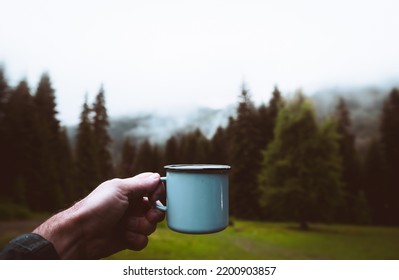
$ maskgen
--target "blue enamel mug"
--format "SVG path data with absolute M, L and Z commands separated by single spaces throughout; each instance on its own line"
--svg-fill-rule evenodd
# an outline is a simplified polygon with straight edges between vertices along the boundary
M 156 208 L 167 212 L 167 223 L 169 228 L 177 232 L 193 234 L 212 233 L 220 231 L 227 227 L 229 218 L 229 186 L 228 173 L 231 167 L 227 165 L 201 164 L 180 164 L 176 165 L 168 165 L 164 167 L 166 170 L 166 177 L 160 178 L 166 186 L 166 207 L 158 202 L 155 206 Z

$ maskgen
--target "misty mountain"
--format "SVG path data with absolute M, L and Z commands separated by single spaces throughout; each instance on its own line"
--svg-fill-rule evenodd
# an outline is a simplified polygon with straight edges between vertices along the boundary
M 161 145 L 166 142 L 169 137 L 173 135 L 177 136 L 183 133 L 192 131 L 199 128 L 204 135 L 209 139 L 213 136 L 216 130 L 219 126 L 226 127 L 230 116 L 236 116 L 236 104 L 232 104 L 222 109 L 199 108 L 188 113 L 171 112 L 170 114 L 163 115 L 155 113 L 138 115 L 125 118 L 111 119 L 110 132 L 111 136 L 114 140 L 113 146 L 114 154 L 118 154 L 121 149 L 122 142 L 125 137 L 130 137 L 134 142 L 139 143 L 145 139 L 149 139 L 151 143 Z M 353 133 L 356 135 L 356 145 L 360 150 L 364 148 L 373 137 L 377 137 L 379 133 L 379 124 L 381 111 L 383 103 L 390 91 L 392 87 L 384 87 L 342 88 L 327 89 L 316 92 L 309 96 L 315 105 L 317 113 L 320 118 L 326 117 L 334 113 L 337 104 L 340 97 L 344 98 L 350 113 Z
M 232 105 L 222 109 L 199 108 L 189 113 L 176 114 L 175 112 L 165 115 L 160 115 L 155 113 L 133 117 L 131 120 L 133 125 L 120 136 L 129 137 L 137 142 L 147 139 L 154 144 L 163 144 L 173 135 L 179 135 L 179 134 L 193 131 L 198 128 L 208 139 L 212 137 L 219 126 L 226 127 L 230 116 L 235 115 L 235 106 Z M 121 129 L 126 122 L 126 119 L 117 119 L 110 121 L 112 122 L 110 133 L 113 134 L 117 134 L 124 131 Z
M 316 92 L 311 97 L 315 105 L 318 116 L 322 118 L 333 114 L 338 103 L 339 98 L 343 98 L 345 101 L 349 111 L 352 124 L 352 131 L 356 137 L 356 145 L 359 150 L 363 150 L 372 138 L 378 137 L 381 113 L 382 107 L 385 100 L 393 87 L 389 86 L 380 86 L 378 87 L 346 88 L 335 88 Z
M 160 114 L 154 113 L 142 114 L 123 118 L 111 119 L 110 132 L 111 136 L 118 138 L 130 137 L 133 141 L 140 142 L 145 139 L 149 139 L 151 143 L 158 144 L 164 143 L 170 136 L 192 131 L 198 128 L 208 139 L 212 137 L 219 125 L 223 127 L 227 126 L 229 117 L 236 115 L 236 104 L 232 104 L 222 109 L 214 109 L 202 107 L 187 113 L 172 112 L 169 114 Z M 348 89 L 337 88 L 319 91 L 309 96 L 315 105 L 316 110 L 319 117 L 323 118 L 334 113 L 337 104 L 340 97 L 344 98 L 351 116 L 353 132 L 360 137 L 374 133 L 378 128 L 379 119 L 382 106 L 384 100 L 390 92 L 390 88 L 358 88 Z
M 198 128 L 209 139 L 213 136 L 219 126 L 226 127 L 230 116 L 236 116 L 236 103 L 221 109 L 215 109 L 202 107 L 190 112 L 186 112 L 172 111 L 168 114 L 151 113 L 134 115 L 121 118 L 110 118 L 110 122 L 109 133 L 113 140 L 112 149 L 115 161 L 118 159 L 124 139 L 128 136 L 134 143 L 139 143 L 148 138 L 152 144 L 162 145 L 167 139 L 173 135 L 178 136 L 184 133 L 193 131 Z M 349 110 L 352 123 L 352 128 L 353 132 L 356 136 L 356 144 L 359 150 L 362 150 L 373 137 L 377 137 L 379 133 L 379 128 L 380 116 L 383 103 L 392 88 L 387 86 L 385 87 L 343 88 L 337 88 L 322 90 L 315 93 L 309 96 L 315 105 L 318 117 L 323 118 L 333 114 L 336 106 L 340 97 L 343 97 Z M 68 127 L 68 133 L 73 146 L 76 132 L 76 127 Z
M 161 114 L 155 113 L 141 114 L 118 118 L 110 118 L 109 133 L 113 141 L 111 149 L 115 158 L 118 158 L 125 138 L 129 137 L 132 142 L 138 144 L 147 139 L 153 144 L 163 145 L 172 135 L 178 136 L 184 133 L 193 131 L 198 128 L 209 139 L 213 136 L 219 126 L 226 127 L 230 116 L 235 116 L 236 112 L 235 105 L 231 105 L 221 109 L 215 109 L 202 107 L 187 113 L 173 111 L 168 114 Z M 71 143 L 74 145 L 76 133 L 76 126 L 67 128 Z
M 111 120 L 110 130 L 110 134 L 113 139 L 113 154 L 118 155 L 121 150 L 124 139 L 128 136 L 134 143 L 139 143 L 147 139 L 153 144 L 163 145 L 172 135 L 176 136 L 199 129 L 209 139 L 213 136 L 219 126 L 227 127 L 229 117 L 235 115 L 235 106 L 232 105 L 222 109 L 199 108 L 189 113 L 172 112 L 169 114 L 162 114 L 153 113 L 129 118 L 115 119 Z

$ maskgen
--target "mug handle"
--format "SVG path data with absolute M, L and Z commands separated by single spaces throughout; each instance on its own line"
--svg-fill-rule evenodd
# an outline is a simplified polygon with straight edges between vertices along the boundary
M 157 209 L 162 210 L 160 211 L 166 212 L 167 210 L 167 206 L 164 206 L 159 200 L 153 203 L 155 204 L 153 206 Z M 161 177 L 160 180 L 160 182 L 166 183 L 167 177 Z

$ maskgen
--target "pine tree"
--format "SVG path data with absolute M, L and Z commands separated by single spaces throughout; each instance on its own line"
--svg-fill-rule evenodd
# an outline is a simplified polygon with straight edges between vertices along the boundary
M 97 186 L 100 176 L 96 151 L 96 144 L 91 120 L 90 115 L 91 111 L 87 103 L 87 96 L 83 107 L 80 118 L 80 122 L 78 128 L 76 138 L 75 156 L 76 176 L 76 186 L 78 186 L 77 194 L 80 196 L 86 195 Z
M 155 172 L 159 174 L 163 174 L 164 170 L 163 171 L 164 161 L 162 150 L 158 145 L 154 145 L 153 144 L 151 156 L 150 154 L 152 161 L 150 168 L 146 171 Z
M 398 170 L 399 162 L 399 89 L 395 88 L 391 90 L 391 91 L 389 96 L 385 102 L 383 107 L 381 123 L 381 138 L 382 146 L 387 168 L 387 174 L 389 193 L 387 198 L 386 196 L 387 204 L 387 209 L 389 213 L 387 219 L 390 224 L 399 225 L 399 205 L 398 201 L 399 193 L 399 174 Z
M 389 219 L 390 215 L 389 211 L 390 189 L 387 178 L 387 167 L 381 143 L 378 139 L 373 139 L 369 145 L 365 159 L 363 175 L 364 181 L 366 199 L 367 199 L 370 209 L 370 213 L 373 224 L 389 224 Z
M 258 177 L 261 195 L 259 201 L 270 217 L 282 219 L 293 219 L 299 222 L 302 229 L 307 229 L 310 221 L 323 221 L 331 220 L 336 204 L 340 196 L 341 180 L 340 182 L 341 164 L 338 149 L 338 137 L 334 122 L 329 120 L 319 127 L 316 122 L 314 110 L 312 106 L 300 93 L 294 101 L 279 112 L 274 133 L 274 139 L 263 153 L 262 169 Z
M 167 141 L 166 143 L 165 150 L 165 164 L 177 164 L 182 161 L 180 161 L 178 149 L 179 144 L 178 141 L 175 136 L 171 136 Z
M 108 132 L 109 123 L 108 118 L 105 102 L 104 90 L 102 86 L 99 92 L 93 105 L 94 118 L 93 123 L 93 129 L 95 140 L 95 144 L 97 156 L 96 158 L 98 162 L 99 172 L 99 177 L 97 183 L 100 183 L 106 180 L 111 179 L 114 175 L 114 171 L 112 159 L 110 151 L 111 138 Z
M 39 180 L 38 184 L 42 193 L 41 197 L 42 201 L 40 205 L 41 210 L 57 210 L 62 204 L 63 195 L 61 192 L 60 174 L 61 170 L 58 166 L 59 162 L 60 144 L 60 128 L 59 121 L 56 117 L 57 113 L 56 108 L 56 104 L 54 92 L 48 74 L 43 74 L 40 81 L 33 99 L 36 108 L 38 124 L 38 145 L 36 148 L 38 154 L 36 160 L 36 172 Z
M 130 177 L 136 174 L 133 174 L 134 171 L 134 165 L 136 157 L 136 148 L 129 138 L 130 137 L 126 137 L 123 143 L 121 161 L 119 165 L 119 173 L 122 178 Z
M 212 137 L 210 145 L 211 150 L 209 158 L 210 159 L 209 163 L 220 164 L 227 164 L 228 162 L 228 150 L 229 144 L 227 135 L 227 131 L 221 127 L 218 127 L 218 128 L 214 136 Z
M 231 133 L 230 158 L 230 162 L 232 166 L 230 186 L 231 214 L 240 218 L 255 219 L 259 217 L 259 206 L 256 197 L 258 197 L 257 175 L 260 169 L 261 155 L 259 148 L 259 131 L 256 126 L 256 117 L 257 113 L 255 107 L 245 86 L 244 85 L 241 92 L 240 101 L 237 110 L 237 115 L 236 119 L 230 121 L 231 127 L 229 132 Z
M 179 153 L 181 161 L 185 163 L 201 163 L 203 164 L 208 162 L 209 152 L 210 147 L 209 146 L 209 142 L 199 129 L 196 129 L 195 131 L 184 134 L 181 138 L 180 143 Z
M 37 116 L 32 96 L 31 96 L 29 87 L 26 81 L 22 80 L 12 92 L 9 98 L 5 118 L 5 128 L 7 132 L 6 140 L 7 144 L 7 154 L 8 176 L 9 180 L 7 185 L 8 191 L 6 191 L 7 195 L 15 202 L 24 205 L 28 204 L 31 209 L 36 210 L 41 208 L 41 193 L 38 175 L 36 171 L 37 161 L 37 148 L 39 144 L 38 137 Z
M 366 204 L 362 210 L 358 201 L 361 200 L 364 195 L 364 191 L 360 184 L 360 165 L 355 146 L 355 137 L 352 132 L 350 114 L 343 98 L 340 98 L 336 108 L 335 116 L 337 123 L 337 130 L 340 137 L 339 144 L 339 148 L 342 159 L 342 181 L 344 184 L 344 197 L 343 204 L 337 214 L 338 215 L 337 219 L 341 222 L 353 222 L 358 223 L 365 220 L 364 214 L 368 211 Z
M 257 125 L 259 132 L 259 142 L 258 144 L 259 150 L 264 150 L 273 138 L 274 129 L 276 120 L 279 110 L 283 107 L 284 103 L 283 99 L 280 92 L 277 87 L 275 87 L 268 105 L 269 106 L 261 105 L 258 109 Z
M 7 103 L 9 97 L 10 91 L 5 75 L 4 70 L 1 66 L 0 69 L 0 124 L 3 124 L 2 120 L 3 121 L 4 120 L 6 103 Z M 0 128 L 2 128 L 1 125 Z
M 259 136 L 257 145 L 259 150 L 263 150 L 272 139 L 273 129 L 273 123 L 272 123 L 268 113 L 268 108 L 266 105 L 262 104 L 257 110 L 257 115 L 255 119 L 256 123 L 256 127 L 259 132 Z
M 151 144 L 147 138 L 146 140 L 141 143 L 137 152 L 137 155 L 134 162 L 134 166 L 132 172 L 132 174 L 136 175 L 141 173 L 144 172 L 153 172 L 154 164 L 153 152 L 153 148 Z
M 5 124 L 6 114 L 6 109 L 10 92 L 10 90 L 2 67 L 0 67 L 0 156 L 1 154 L 0 161 L 0 170 L 1 168 L 0 177 L 0 197 L 6 197 L 8 192 L 7 189 L 7 185 L 9 185 L 9 173 L 10 175 L 8 160 L 10 156 L 9 154 L 8 143 L 6 139 L 7 137 L 6 122 Z
M 79 199 L 78 191 L 74 181 L 75 177 L 75 167 L 73 161 L 72 149 L 69 142 L 66 127 L 60 129 L 60 134 L 59 153 L 57 153 L 58 158 L 57 159 L 58 163 L 57 165 L 59 169 L 58 171 L 59 175 L 60 185 L 63 196 L 63 206 L 69 205 L 78 199 Z

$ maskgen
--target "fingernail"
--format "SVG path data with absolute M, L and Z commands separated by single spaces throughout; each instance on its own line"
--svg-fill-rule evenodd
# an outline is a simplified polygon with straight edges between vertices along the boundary
M 156 181 L 160 181 L 160 175 L 157 173 L 155 173 L 150 176 L 150 180 Z

